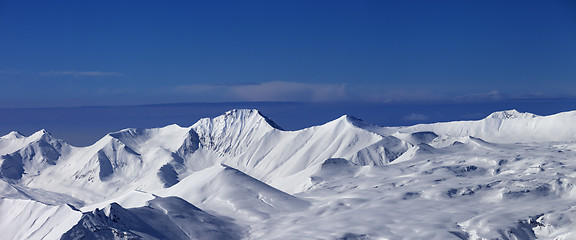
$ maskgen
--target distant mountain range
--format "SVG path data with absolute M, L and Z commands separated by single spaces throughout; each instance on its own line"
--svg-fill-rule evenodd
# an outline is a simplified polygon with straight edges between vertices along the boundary
M 126 129 L 108 134 L 90 146 L 75 147 L 43 130 L 27 136 L 14 131 L 0 138 L 0 230 L 7 239 L 357 239 L 526 239 L 543 238 L 570 239 L 576 236 L 572 227 L 576 222 L 576 161 L 576 110 L 543 117 L 511 110 L 493 113 L 481 120 L 425 124 L 403 127 L 380 127 L 346 115 L 322 125 L 288 132 L 256 109 L 236 109 L 214 118 L 203 118 L 188 128 L 176 125 L 147 129 Z

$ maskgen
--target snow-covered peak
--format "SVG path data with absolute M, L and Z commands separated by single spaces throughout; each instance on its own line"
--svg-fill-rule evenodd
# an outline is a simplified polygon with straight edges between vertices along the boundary
M 395 130 L 404 133 L 410 133 L 426 131 L 430 131 L 440 135 L 445 135 L 455 137 L 465 137 L 470 136 L 483 139 L 490 142 L 503 143 L 522 143 L 535 142 L 558 141 L 572 141 L 576 140 L 576 125 L 573 124 L 576 118 L 576 111 L 565 112 L 547 116 L 540 116 L 530 113 L 521 113 L 515 110 L 496 112 L 481 120 L 473 121 L 461 121 L 426 124 L 421 124 L 408 127 L 392 128 L 387 128 L 389 132 Z
M 31 143 L 40 141 L 51 142 L 63 142 L 62 140 L 54 138 L 49 132 L 44 129 L 42 129 L 38 131 L 27 137 L 13 138 L 12 139 L 12 140 L 23 141 L 27 143 Z
M 321 126 L 326 126 L 335 127 L 333 126 L 344 127 L 346 126 L 351 127 L 363 128 L 367 127 L 372 126 L 372 125 L 363 121 L 363 120 L 350 115 L 344 115 L 323 125 Z
M 202 145 L 222 153 L 236 154 L 242 152 L 251 144 L 257 141 L 267 134 L 281 129 L 278 125 L 255 109 L 236 109 L 227 112 L 224 114 L 214 118 L 202 118 L 191 127 L 198 135 Z
M 139 135 L 146 133 L 154 132 L 171 131 L 176 131 L 185 129 L 177 124 L 172 124 L 164 127 L 158 128 L 145 128 L 147 129 L 139 128 L 129 128 L 123 129 L 119 131 L 109 133 L 108 135 L 118 139 L 127 138 L 139 137 Z
M 47 130 L 43 129 L 39 130 L 30 136 L 39 135 L 49 134 Z
M 333 121 L 338 122 L 340 122 L 353 124 L 354 122 L 361 121 L 361 120 L 350 115 L 344 115 Z
M 16 131 L 13 131 L 1 137 L 0 138 L 1 139 L 10 140 L 21 139 L 26 137 L 20 133 Z
M 109 133 L 108 136 L 117 140 L 137 151 L 142 152 L 148 150 L 153 150 L 159 147 L 172 151 L 176 151 L 182 144 L 189 135 L 190 128 L 185 128 L 176 124 L 172 124 L 164 127 L 158 128 L 143 129 L 131 128 L 125 129 L 117 132 Z
M 371 135 L 377 136 L 379 138 L 389 136 L 393 133 L 386 128 L 381 127 L 365 121 L 364 120 L 351 115 L 343 115 L 343 116 L 324 124 L 318 127 L 323 128 L 329 131 L 346 131 L 350 130 L 353 132 Z
M 495 112 L 486 117 L 486 119 L 528 119 L 537 117 L 538 115 L 526 112 L 522 113 L 514 109 L 510 110 L 508 110 Z
M 368 128 L 372 128 L 376 126 L 372 124 L 364 121 L 363 119 L 358 118 L 354 116 L 348 115 L 344 115 L 346 119 L 346 121 L 356 127 L 365 129 Z
M 283 130 L 280 126 L 269 118 L 262 114 L 259 110 L 255 109 L 233 109 L 213 119 L 213 120 L 229 122 L 240 122 L 244 125 L 260 123 L 262 121 L 266 122 L 270 127 L 280 130 Z
M 38 140 L 53 141 L 55 140 L 62 141 L 54 138 L 49 132 L 44 129 L 42 129 L 34 133 L 29 136 L 26 136 L 17 131 L 13 131 L 5 135 L 0 137 L 0 140 L 21 142 L 27 144 L 33 142 L 40 141 Z
M 21 149 L 24 149 L 32 144 L 37 145 L 43 145 L 41 146 L 49 145 L 58 146 L 58 149 L 64 145 L 68 145 L 64 141 L 55 138 L 50 135 L 46 130 L 42 129 L 27 137 L 15 131 L 12 132 L 4 136 L 0 137 L 0 155 L 12 153 Z
M 0 138 L 0 228 L 6 239 L 109 239 L 118 238 L 171 239 L 260 239 L 272 236 L 281 239 L 321 238 L 326 239 L 404 238 L 419 239 L 537 239 L 575 239 L 573 227 L 576 219 L 573 171 L 576 167 L 576 111 L 547 116 L 537 116 L 512 110 L 494 113 L 485 119 L 390 128 L 378 127 L 346 114 L 326 124 L 295 131 L 283 131 L 257 110 L 238 109 L 214 118 L 206 118 L 187 128 L 176 125 L 147 129 L 127 129 L 111 133 L 89 147 L 71 147 L 42 130 L 28 137 L 14 132 Z

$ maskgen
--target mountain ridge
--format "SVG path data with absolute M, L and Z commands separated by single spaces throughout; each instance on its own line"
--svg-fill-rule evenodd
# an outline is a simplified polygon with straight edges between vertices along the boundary
M 555 219 L 567 213 L 561 207 L 573 200 L 573 164 L 569 160 L 576 156 L 576 111 L 540 116 L 513 110 L 497 112 L 477 121 L 460 121 L 400 127 L 379 127 L 347 114 L 324 124 L 294 131 L 285 131 L 256 109 L 236 109 L 213 118 L 205 118 L 188 127 L 173 125 L 148 129 L 129 128 L 107 134 L 89 147 L 74 147 L 42 130 L 26 137 L 12 132 L 0 138 L 0 212 L 15 208 L 25 212 L 36 207 L 38 212 L 22 216 L 51 222 L 41 226 L 32 224 L 43 234 L 58 229 L 49 235 L 64 234 L 65 238 L 76 239 L 80 236 L 96 239 L 103 236 L 188 239 L 192 236 L 203 236 L 209 239 L 224 237 L 234 239 L 270 236 L 297 236 L 310 226 L 316 226 L 322 238 L 400 237 L 396 231 L 421 239 L 443 239 L 456 236 L 468 236 L 472 238 L 512 238 L 525 231 L 534 235 L 540 231 L 529 224 L 517 224 L 540 213 L 544 220 L 537 220 L 552 233 L 557 225 L 561 230 L 572 222 L 557 224 Z M 553 199 L 560 204 L 515 210 L 514 205 L 528 204 L 534 199 Z M 362 219 L 365 214 L 373 223 L 379 218 L 382 226 L 343 223 Z M 432 213 L 430 209 L 443 208 L 449 209 L 454 206 L 469 210 L 450 209 L 459 214 Z M 16 231 L 10 236 L 27 237 L 41 236 L 27 231 Z M 414 207 L 423 213 L 422 220 L 407 216 Z M 395 218 L 412 223 L 413 231 L 393 220 Z M 54 225 L 56 219 L 66 219 L 65 227 Z M 223 224 L 221 228 L 199 220 L 203 219 Z M 14 222 L 29 223 L 30 219 L 14 217 Z M 381 219 L 382 214 L 391 214 L 391 219 Z M 431 220 L 440 220 L 440 225 L 431 224 Z M 163 233 L 161 226 L 172 230 Z

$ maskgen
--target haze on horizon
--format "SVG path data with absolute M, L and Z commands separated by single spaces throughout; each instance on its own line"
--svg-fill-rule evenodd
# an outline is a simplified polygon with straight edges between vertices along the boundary
M 103 1 L 93 2 L 61 1 L 57 2 L 8 0 L 0 2 L 0 80 L 2 87 L 0 108 L 152 104 L 182 102 L 277 102 L 339 103 L 476 102 L 524 98 L 574 98 L 576 94 L 576 3 L 566 0 L 542 1 L 263 1 L 238 2 L 226 1 L 161 3 L 154 1 Z

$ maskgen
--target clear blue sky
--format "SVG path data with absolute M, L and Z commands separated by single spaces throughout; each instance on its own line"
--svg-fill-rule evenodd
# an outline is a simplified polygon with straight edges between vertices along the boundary
M 572 0 L 510 1 L 296 1 L 40 1 L 0 0 L 0 107 L 26 107 L 142 104 L 178 102 L 288 101 L 323 102 L 479 101 L 517 97 L 576 97 L 576 2 Z

